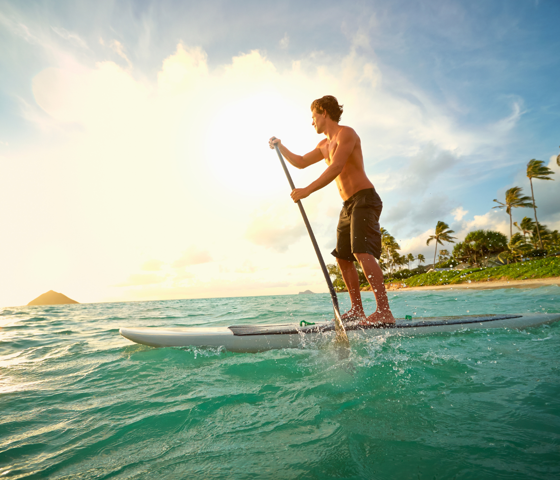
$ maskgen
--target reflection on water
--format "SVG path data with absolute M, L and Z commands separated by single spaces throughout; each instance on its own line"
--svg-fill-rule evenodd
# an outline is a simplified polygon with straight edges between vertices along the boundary
M 0 473 L 7 478 L 263 478 L 557 478 L 560 474 L 560 377 L 559 372 L 560 322 L 522 331 L 503 329 L 477 330 L 415 337 L 393 336 L 364 338 L 352 344 L 353 374 L 342 368 L 332 347 L 270 351 L 257 354 L 236 354 L 219 349 L 178 348 L 156 349 L 131 343 L 118 334 L 118 327 L 227 325 L 231 324 L 326 320 L 333 316 L 328 294 L 12 308 L 0 313 Z M 400 292 L 390 294 L 391 304 L 398 317 L 495 313 L 560 312 L 560 287 L 528 290 Z M 374 310 L 373 294 L 364 294 L 366 310 Z M 342 308 L 349 307 L 348 296 L 341 295 Z

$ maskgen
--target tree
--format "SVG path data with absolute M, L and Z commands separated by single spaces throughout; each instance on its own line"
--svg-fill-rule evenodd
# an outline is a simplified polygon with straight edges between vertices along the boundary
M 436 224 L 435 234 L 430 236 L 427 240 L 427 245 L 429 245 L 432 240 L 435 240 L 434 266 L 435 269 L 437 250 L 438 244 L 443 245 L 443 242 L 455 243 L 454 240 L 457 237 L 453 237 L 449 234 L 455 233 L 454 231 L 449 229 L 449 227 L 446 223 L 442 221 L 438 221 L 437 226 Z
M 537 233 L 539 240 L 540 248 L 543 249 L 543 246 L 540 234 L 539 227 L 536 210 L 537 207 L 535 203 L 532 179 L 553 180 L 550 176 L 555 173 L 552 170 L 545 166 L 544 165 L 544 161 L 532 159 L 528 162 L 527 167 L 527 176 L 530 180 L 532 199 L 532 204 L 534 211 Z
M 456 244 L 453 251 L 453 255 L 457 260 L 466 262 L 472 265 L 482 266 L 483 260 L 489 255 L 501 253 L 508 248 L 508 241 L 506 236 L 499 232 L 488 230 L 478 230 L 470 232 L 466 236 L 464 241 Z
M 558 155 L 556 161 L 557 161 L 557 165 L 560 166 L 560 155 Z
M 381 228 L 382 240 L 381 238 L 382 248 L 382 258 L 386 261 L 386 265 L 389 267 L 391 275 L 393 272 L 393 268 L 397 263 L 399 257 L 398 250 L 400 250 L 400 247 L 393 236 L 389 234 L 389 232 L 383 228 Z
M 547 225 L 541 224 L 539 226 L 542 242 L 544 249 L 553 250 L 557 250 L 560 246 L 559 239 L 559 235 L 557 230 L 552 231 L 548 229 Z M 539 248 L 541 242 L 537 243 L 538 239 L 536 233 L 536 224 L 533 231 L 532 243 L 535 249 Z
M 526 235 L 532 233 L 535 227 L 535 222 L 534 224 L 533 220 L 528 217 L 524 217 L 522 221 L 518 224 L 517 222 L 512 223 L 520 230 L 526 240 Z
M 527 253 L 531 250 L 531 246 L 526 243 L 525 239 L 521 233 L 516 233 L 511 239 L 507 246 L 507 250 L 505 250 L 498 255 L 498 258 L 503 261 L 505 260 L 509 263 L 510 260 L 513 260 L 514 262 L 522 260 L 523 255 Z
M 498 208 L 500 209 L 505 207 L 507 213 L 510 217 L 510 240 L 513 235 L 512 226 L 512 208 L 520 208 L 518 207 L 529 208 L 534 205 L 528 200 L 532 200 L 530 198 L 521 194 L 522 188 L 520 187 L 514 187 L 507 190 L 505 194 L 505 203 L 500 202 L 496 199 L 492 200 L 500 205 L 493 207 L 494 208 Z
M 405 255 L 401 255 L 398 253 L 396 253 L 394 257 L 394 261 L 395 265 L 399 266 L 399 267 L 403 266 L 407 264 L 407 258 Z
M 425 256 L 423 254 L 419 254 L 417 255 L 417 259 L 420 265 L 420 263 L 425 263 Z
M 413 262 L 415 259 L 414 255 L 411 253 L 410 253 L 406 256 L 408 268 L 410 271 L 410 262 Z

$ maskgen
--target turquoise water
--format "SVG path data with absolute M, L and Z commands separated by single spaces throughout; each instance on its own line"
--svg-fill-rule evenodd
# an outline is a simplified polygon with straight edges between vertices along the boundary
M 332 349 L 277 350 L 256 354 L 227 353 L 218 349 L 175 348 L 157 349 L 134 344 L 117 334 L 120 326 L 220 325 L 328 319 L 332 312 L 328 294 L 35 307 L 5 308 L 0 315 L 0 478 L 99 479 L 265 478 L 430 479 L 535 479 L 560 478 L 560 322 L 526 330 L 488 329 L 413 337 L 372 337 L 353 344 L 354 376 L 338 366 Z M 508 289 L 489 291 L 434 291 L 390 293 L 391 304 L 396 315 L 453 315 L 485 313 L 560 312 L 560 287 L 548 287 L 531 290 Z M 369 292 L 365 296 L 366 310 L 373 310 L 374 298 Z M 348 308 L 348 296 L 340 295 L 342 306 Z

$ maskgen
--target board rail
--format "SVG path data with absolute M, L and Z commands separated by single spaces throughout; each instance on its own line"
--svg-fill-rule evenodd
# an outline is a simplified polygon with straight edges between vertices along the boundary
M 520 318 L 523 316 L 510 314 L 506 315 L 490 314 L 488 315 L 477 315 L 454 317 L 422 317 L 416 320 L 403 320 L 397 319 L 397 324 L 362 324 L 358 321 L 345 323 L 345 327 L 346 331 L 360 330 L 379 329 L 385 330 L 428 327 L 436 326 L 481 323 L 493 321 Z M 313 325 L 299 326 L 292 324 L 262 325 L 234 325 L 228 327 L 235 336 L 270 335 L 288 335 L 314 333 L 322 333 L 336 330 L 333 322 L 325 322 Z

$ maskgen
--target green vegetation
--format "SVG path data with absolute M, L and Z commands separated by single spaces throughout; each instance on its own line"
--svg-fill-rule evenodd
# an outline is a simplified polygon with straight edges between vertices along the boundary
M 453 256 L 456 260 L 480 267 L 488 265 L 488 260 L 489 256 L 501 253 L 507 249 L 508 241 L 506 236 L 499 232 L 484 230 L 476 230 L 467 234 L 464 241 L 456 244 L 453 250 Z
M 556 277 L 560 276 L 560 257 L 546 258 L 487 268 L 477 268 L 461 270 L 435 271 L 412 276 L 402 280 L 398 280 L 399 283 L 409 287 L 443 285 L 448 285 L 473 282 L 504 280 L 517 280 Z M 395 279 L 387 279 L 386 283 L 391 283 Z

